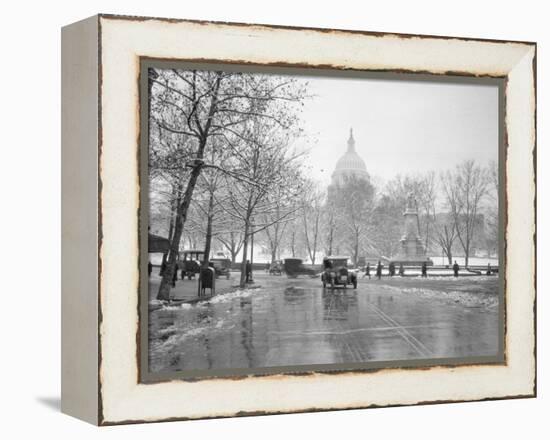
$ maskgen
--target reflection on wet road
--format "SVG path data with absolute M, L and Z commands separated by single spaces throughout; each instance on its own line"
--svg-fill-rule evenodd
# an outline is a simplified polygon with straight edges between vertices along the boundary
M 256 281 L 264 287 L 214 297 L 210 302 L 190 305 L 165 306 L 150 313 L 150 345 L 149 356 L 151 372 L 162 372 L 201 369 L 246 368 L 356 362 L 497 355 L 498 349 L 498 302 L 465 303 L 448 294 L 438 297 L 437 292 L 419 289 L 420 281 L 413 287 L 401 287 L 379 283 L 375 281 L 361 282 L 357 290 L 349 289 L 323 290 L 318 279 L 292 279 L 263 276 Z M 478 279 L 463 283 L 485 283 L 486 296 L 496 298 L 498 279 Z

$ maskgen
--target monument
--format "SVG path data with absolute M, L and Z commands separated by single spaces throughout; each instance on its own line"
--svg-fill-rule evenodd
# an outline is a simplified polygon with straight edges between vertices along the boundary
M 422 265 L 425 261 L 427 265 L 432 265 L 433 263 L 426 255 L 426 250 L 425 250 L 419 235 L 418 211 L 417 208 L 416 201 L 413 194 L 409 192 L 406 208 L 404 213 L 405 221 L 405 231 L 400 241 L 401 243 L 401 247 L 400 251 L 396 257 L 390 260 L 397 264 L 410 265 Z

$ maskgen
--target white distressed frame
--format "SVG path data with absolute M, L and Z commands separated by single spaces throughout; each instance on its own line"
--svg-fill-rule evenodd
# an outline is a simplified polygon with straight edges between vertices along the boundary
M 275 28 L 266 26 L 221 24 L 99 16 L 100 73 L 100 222 L 102 234 L 100 250 L 100 308 L 99 423 L 105 424 L 314 410 L 533 396 L 535 392 L 536 369 L 534 320 L 535 312 L 535 167 L 535 44 L 426 37 L 413 37 L 305 29 Z M 494 366 L 435 367 L 427 369 L 391 369 L 373 372 L 330 375 L 249 377 L 241 380 L 217 379 L 194 382 L 175 381 L 153 384 L 139 384 L 136 336 L 138 329 L 138 217 L 139 197 L 138 172 L 139 102 L 138 89 L 139 57 L 171 59 L 232 61 L 263 64 L 278 63 L 374 70 L 403 70 L 444 74 L 450 72 L 472 75 L 507 76 L 506 96 L 507 162 L 507 199 L 508 203 L 506 281 L 506 365 Z

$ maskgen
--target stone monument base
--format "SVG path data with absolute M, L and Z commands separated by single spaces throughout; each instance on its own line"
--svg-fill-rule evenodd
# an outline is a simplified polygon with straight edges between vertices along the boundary
M 410 237 L 406 238 L 404 237 L 401 241 L 401 252 L 396 256 L 388 260 L 397 265 L 402 264 L 405 266 L 421 266 L 424 262 L 429 266 L 433 265 L 433 261 L 427 257 L 421 240 L 417 237 L 416 238 Z

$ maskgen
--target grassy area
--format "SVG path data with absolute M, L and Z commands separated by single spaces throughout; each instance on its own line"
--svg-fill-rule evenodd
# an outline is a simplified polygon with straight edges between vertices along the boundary
M 478 277 L 465 277 L 461 278 L 447 277 L 435 277 L 431 278 L 409 277 L 384 277 L 380 280 L 374 279 L 360 279 L 360 284 L 368 289 L 372 288 L 375 289 L 382 287 L 387 289 L 392 292 L 397 292 L 405 294 L 412 294 L 431 299 L 437 299 L 454 303 L 458 303 L 472 307 L 494 307 L 498 306 L 499 300 L 499 278 L 496 276 L 480 276 Z

